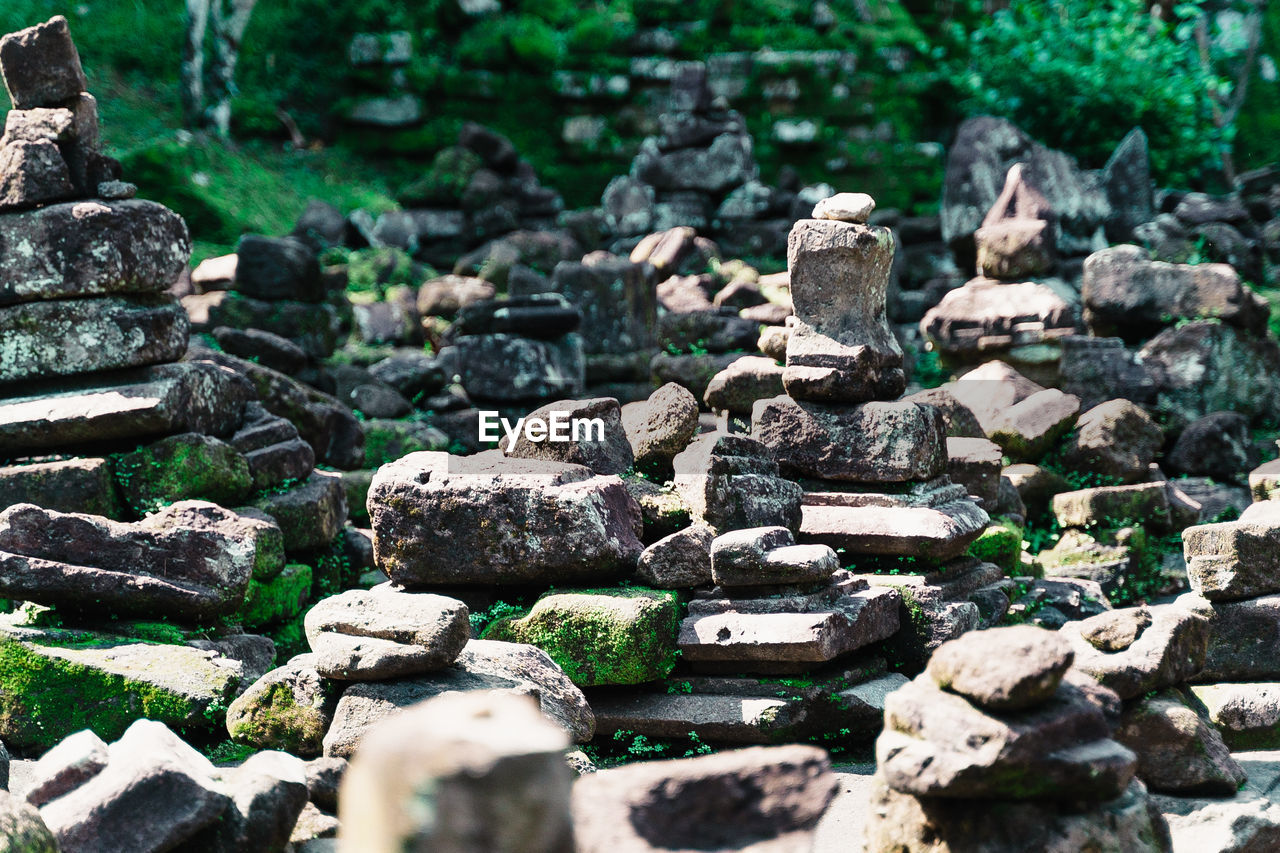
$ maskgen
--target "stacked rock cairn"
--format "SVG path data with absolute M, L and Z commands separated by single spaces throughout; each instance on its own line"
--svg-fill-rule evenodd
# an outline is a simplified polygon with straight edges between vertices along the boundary
M 886 698 L 885 727 L 876 744 L 877 766 L 867 827 L 867 849 L 900 851 L 1002 849 L 1066 853 L 1083 850 L 1168 851 L 1168 829 L 1135 773 L 1136 756 L 1112 738 L 1103 706 L 1115 696 L 1069 673 L 1074 654 L 1063 637 L 1036 627 L 1017 626 L 972 633 L 939 647 L 924 673 Z
M 788 256 L 795 316 L 787 346 L 783 380 L 787 394 L 755 403 L 751 434 L 774 451 L 784 476 L 797 480 L 803 489 L 799 539 L 834 548 L 842 564 L 854 563 L 873 585 L 891 582 L 911 598 L 918 620 L 913 633 L 921 644 L 914 654 L 920 659 L 944 641 L 980 624 L 982 613 L 972 599 L 1000 587 L 1000 568 L 965 557 L 968 547 L 983 532 L 990 518 L 948 474 L 946 426 L 938 408 L 898 398 L 905 386 L 902 353 L 885 319 L 886 294 L 895 246 L 890 230 L 865 224 L 875 202 L 863 194 L 839 194 L 818 204 L 813 217 L 796 222 L 789 237 Z
M 216 709 L 270 665 L 274 652 L 269 639 L 224 628 L 196 636 L 195 629 L 223 620 L 253 628 L 295 617 L 311 594 L 313 551 L 330 546 L 347 514 L 338 478 L 312 474 L 314 455 L 289 422 L 260 408 L 250 381 L 207 360 L 187 360 L 188 315 L 166 291 L 183 272 L 192 247 L 182 218 L 157 203 L 133 198 L 136 188 L 120 180 L 120 165 L 99 152 L 97 112 L 64 17 L 0 38 L 0 70 L 13 103 L 0 144 L 0 327 L 0 597 L 36 605 L 13 608 L 0 625 L 0 644 L 21 663 L 0 689 L 0 737 L 17 748 L 47 748 L 80 725 L 90 724 L 105 737 L 118 737 L 134 714 L 185 726 L 210 726 Z M 14 686 L 12 679 L 31 679 L 48 689 L 29 693 Z M 47 606 L 56 608 L 58 620 L 41 616 Z

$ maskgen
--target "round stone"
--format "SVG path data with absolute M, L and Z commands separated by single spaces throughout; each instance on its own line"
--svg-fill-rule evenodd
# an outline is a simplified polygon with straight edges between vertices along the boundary
M 835 220 L 856 223 L 866 223 L 876 204 L 870 195 L 863 193 L 839 193 L 816 203 L 811 218 Z
M 1031 626 L 1014 626 L 968 633 L 939 647 L 928 663 L 927 671 L 939 687 L 960 694 L 982 708 L 991 711 L 1019 711 L 1041 704 L 1053 695 L 1073 661 L 1074 654 L 1067 641 L 1055 632 Z

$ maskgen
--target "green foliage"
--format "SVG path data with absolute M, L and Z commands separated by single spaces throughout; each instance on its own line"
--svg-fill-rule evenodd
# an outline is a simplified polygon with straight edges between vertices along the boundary
M 957 70 L 957 82 L 965 98 L 964 107 L 969 114 L 992 114 L 1006 117 L 1046 144 L 1073 152 L 1088 166 L 1099 167 L 1130 128 L 1141 126 L 1149 136 L 1153 170 L 1159 182 L 1188 183 L 1205 165 L 1215 165 L 1232 134 L 1215 126 L 1211 99 L 1226 83 L 1203 69 L 1190 33 L 1185 28 L 1164 25 L 1152 19 L 1143 0 L 1013 0 L 1008 9 L 999 11 L 970 33 L 967 63 Z M 1184 20 L 1196 12 L 1196 3 L 1177 6 Z
M 473 636 L 479 636 L 492 623 L 499 620 L 519 618 L 527 613 L 529 607 L 500 600 L 483 610 L 469 613 L 469 620 Z
M 201 750 L 206 757 L 216 765 L 222 766 L 231 765 L 237 765 L 243 762 L 259 750 L 249 745 L 235 743 L 229 740 L 224 740 L 212 744 Z
M 346 258 L 348 269 L 348 292 L 372 293 L 381 299 L 387 288 L 398 285 L 416 287 L 432 275 L 431 271 L 415 263 L 406 251 L 392 247 L 380 247 L 351 251 Z
M 702 740 L 695 731 L 690 731 L 685 739 L 675 738 L 655 738 L 624 729 L 613 732 L 611 739 L 598 738 L 592 743 L 581 747 L 583 751 L 599 769 L 608 769 L 641 761 L 689 758 L 716 752 L 716 748 Z

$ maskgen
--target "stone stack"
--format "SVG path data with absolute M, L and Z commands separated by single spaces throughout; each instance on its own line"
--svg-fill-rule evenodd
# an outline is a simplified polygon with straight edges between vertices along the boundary
M 1178 598 L 1177 604 L 1208 619 L 1210 637 L 1203 669 L 1189 679 L 1196 684 L 1190 688 L 1233 749 L 1270 749 L 1280 743 L 1280 667 L 1276 663 L 1280 648 L 1280 547 L 1280 502 L 1265 501 L 1252 504 L 1236 521 L 1197 525 L 1186 529 L 1182 537 L 1192 591 Z
M 630 177 L 615 179 L 605 190 L 603 201 L 606 222 L 618 235 L 639 235 L 681 225 L 707 231 L 712 214 L 730 192 L 757 178 L 753 140 L 741 115 L 714 100 L 707 81 L 707 69 L 704 63 L 688 62 L 679 64 L 672 78 L 670 109 L 660 117 L 662 135 L 645 139 L 632 164 Z
M 818 205 L 813 219 L 800 220 L 791 232 L 788 256 L 796 317 L 787 346 L 783 379 L 787 394 L 755 403 L 752 434 L 775 452 L 783 474 L 798 479 L 804 490 L 799 539 L 828 546 L 864 571 L 891 570 L 896 584 L 906 584 L 934 624 L 925 630 L 927 648 L 978 624 L 978 609 L 967 596 L 1001 578 L 998 568 L 964 558 L 967 548 L 986 528 L 988 516 L 948 474 L 947 433 L 942 411 L 931 405 L 896 399 L 905 386 L 901 351 L 885 319 L 885 296 L 895 243 L 889 230 L 864 224 L 874 203 L 868 196 L 838 195 Z
M 581 393 L 585 383 L 585 362 L 583 338 L 579 331 L 583 313 L 559 294 L 544 293 L 475 303 L 462 308 L 448 332 L 447 347 L 441 350 L 440 361 L 457 379 L 468 396 L 479 406 L 528 408 Z
M 0 479 L 0 596 L 29 604 L 6 617 L 0 642 L 17 665 L 0 671 L 6 738 L 29 747 L 47 746 L 78 721 L 115 737 L 136 716 L 150 715 L 179 726 L 207 726 L 215 709 L 273 664 L 272 642 L 219 626 L 210 641 L 207 626 L 216 621 L 258 628 L 296 616 L 311 593 L 312 567 L 341 531 L 347 510 L 338 478 L 313 471 L 316 454 L 288 421 L 267 412 L 253 398 L 270 390 L 251 375 L 188 352 L 189 319 L 167 290 L 183 273 L 192 246 L 183 220 L 159 204 L 131 198 L 134 188 L 119 181 L 119 167 L 98 152 L 96 110 L 63 18 L 0 39 L 0 67 L 16 109 L 9 112 L 0 169 L 10 193 L 0 218 L 0 266 L 6 270 L 0 300 Z M 64 190 L 47 191 L 49 174 L 67 175 Z M 48 606 L 66 615 L 59 626 L 40 614 Z
M 868 851 L 970 851 L 979 840 L 983 850 L 1059 853 L 1088 849 L 1168 851 L 1167 829 L 1135 775 L 1137 760 L 1132 752 L 1112 739 L 1103 706 L 1116 698 L 1107 691 L 1067 676 L 1074 656 L 1069 643 L 1050 631 L 1023 626 L 972 633 L 939 648 L 922 674 L 886 698 L 884 732 L 877 741 L 877 767 L 867 828 Z
M 1230 754 L 1221 734 L 1212 726 L 1207 713 L 1185 686 L 1203 667 L 1210 638 L 1209 619 L 1174 605 L 1119 609 L 1065 625 L 1059 630 L 1075 653 L 1075 667 L 1123 700 L 1114 724 L 1114 737 L 1138 755 L 1137 775 L 1152 791 L 1174 795 L 1232 796 L 1245 780 L 1245 773 Z
M 1004 189 L 973 236 L 977 247 L 977 277 L 945 295 L 920 321 L 920 332 L 948 364 L 969 364 L 997 357 L 1044 377 L 1054 377 L 1061 356 L 1060 339 L 1076 333 L 1078 299 L 1070 289 L 1036 282 L 1055 272 L 1057 217 L 1047 199 L 1023 177 L 1022 164 L 1015 164 L 1007 173 Z
M 311 360 L 324 359 L 334 352 L 338 338 L 338 316 L 333 306 L 326 304 L 329 288 L 312 246 L 297 237 L 274 238 L 258 235 L 245 235 L 240 240 L 235 257 L 234 275 L 227 290 L 216 290 L 183 297 L 183 303 L 195 331 L 212 332 L 216 329 L 255 330 L 286 339 Z M 218 338 L 227 338 L 226 332 L 219 332 Z

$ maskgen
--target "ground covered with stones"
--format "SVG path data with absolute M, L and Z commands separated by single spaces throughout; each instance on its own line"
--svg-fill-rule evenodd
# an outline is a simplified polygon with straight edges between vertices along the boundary
M 708 90 L 705 66 L 681 64 L 661 127 L 594 209 L 567 212 L 505 137 L 470 124 L 425 176 L 419 205 L 374 216 L 313 201 L 289 236 L 244 235 L 236 253 L 188 267 L 192 239 L 181 216 L 143 199 L 99 147 L 97 116 L 65 18 L 0 39 L 0 66 L 13 104 L 0 146 L 0 850 L 28 851 L 794 851 L 1259 851 L 1280 849 L 1280 509 L 1280 346 L 1269 329 L 1270 305 L 1246 283 L 1272 268 L 1280 167 L 1245 174 L 1228 197 L 1154 189 L 1140 129 L 1095 173 L 996 118 L 966 121 L 950 153 L 940 217 L 906 218 L 856 191 L 762 185 L 742 118 Z M 502 427 L 563 417 L 599 424 L 564 441 Z

